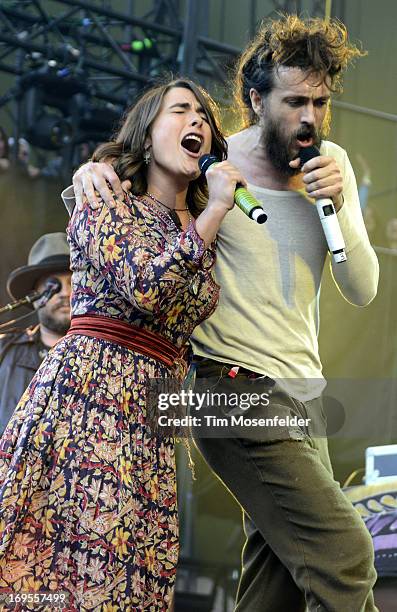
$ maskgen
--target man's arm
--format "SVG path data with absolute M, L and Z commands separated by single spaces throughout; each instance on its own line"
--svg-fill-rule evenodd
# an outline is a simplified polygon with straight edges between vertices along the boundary
M 345 299 L 356 306 L 366 306 L 376 297 L 379 277 L 379 266 L 376 254 L 370 243 L 364 223 L 361 210 L 355 176 L 351 164 L 345 151 L 339 149 L 343 155 L 341 160 L 343 180 L 343 205 L 338 212 L 337 215 L 346 246 L 347 261 L 342 263 L 331 262 L 332 274 L 335 282 Z
M 110 209 L 117 207 L 116 200 L 122 202 L 131 187 L 131 183 L 128 179 L 121 183 L 112 166 L 106 163 L 88 162 L 81 167 L 73 177 L 73 192 L 70 187 L 63 191 L 61 195 L 70 216 L 76 203 L 78 212 L 84 210 L 84 200 L 93 211 L 105 205 Z M 199 237 L 204 241 L 205 249 L 209 247 L 215 239 L 220 225 L 228 211 L 234 207 L 234 195 L 237 183 L 246 186 L 246 181 L 237 168 L 232 165 L 226 160 L 212 166 L 206 173 L 209 195 L 207 205 L 195 220 L 194 225 Z M 110 191 L 107 181 L 118 184 L 121 197 L 115 193 Z M 98 194 L 102 201 L 99 203 L 96 191 L 97 186 L 103 190 Z M 108 194 L 102 199 L 102 192 Z

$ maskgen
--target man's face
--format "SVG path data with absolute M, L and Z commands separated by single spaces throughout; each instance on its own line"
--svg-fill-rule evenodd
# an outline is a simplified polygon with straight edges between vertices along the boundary
M 49 330 L 61 336 L 65 334 L 69 328 L 70 324 L 70 306 L 71 284 L 71 272 L 57 272 L 42 277 L 35 285 L 35 290 L 39 292 L 43 291 L 49 278 L 57 278 L 61 284 L 61 290 L 57 293 L 48 301 L 46 305 L 41 308 L 37 311 L 39 322 Z
M 330 96 L 330 89 L 321 76 L 308 73 L 300 68 L 280 66 L 274 73 L 273 80 L 274 86 L 269 95 L 263 99 L 260 123 L 263 129 L 263 143 L 268 157 L 275 169 L 284 175 L 290 176 L 299 173 L 300 169 L 291 169 L 288 163 L 297 157 L 300 147 L 315 145 L 319 147 L 324 136 L 324 121 L 326 117 Z

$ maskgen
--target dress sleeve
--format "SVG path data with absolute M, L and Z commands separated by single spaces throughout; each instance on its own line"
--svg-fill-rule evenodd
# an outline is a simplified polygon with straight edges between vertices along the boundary
M 164 239 L 159 242 L 159 237 L 139 212 L 135 204 L 127 195 L 123 202 L 118 201 L 116 207 L 110 208 L 104 204 L 94 211 L 87 202 L 82 211 L 74 210 L 68 229 L 70 238 L 84 254 L 93 267 L 111 284 L 114 289 L 136 308 L 146 313 L 155 314 L 161 312 L 163 305 L 169 305 L 190 282 L 200 267 L 208 267 L 208 254 L 203 241 L 197 233 L 193 222 L 171 243 Z

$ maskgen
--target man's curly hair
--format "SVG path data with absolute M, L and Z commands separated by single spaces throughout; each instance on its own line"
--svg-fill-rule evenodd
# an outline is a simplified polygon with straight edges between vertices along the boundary
M 235 95 L 237 106 L 245 118 L 245 126 L 257 123 L 257 117 L 252 108 L 249 93 L 252 87 L 261 95 L 266 96 L 272 90 L 274 69 L 280 66 L 297 67 L 324 78 L 328 77 L 332 92 L 342 92 L 342 76 L 348 65 L 355 58 L 367 54 L 349 41 L 346 26 L 336 19 L 326 20 L 317 18 L 301 19 L 295 15 L 286 15 L 276 20 L 271 19 L 263 21 L 257 34 L 243 53 L 238 63 L 235 82 Z

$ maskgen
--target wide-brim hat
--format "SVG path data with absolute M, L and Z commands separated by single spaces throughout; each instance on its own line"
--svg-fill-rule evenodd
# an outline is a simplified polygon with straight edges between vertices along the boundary
M 70 253 L 68 244 L 66 234 L 61 232 L 57 232 L 44 235 L 37 240 L 30 251 L 28 259 L 28 265 L 20 267 L 11 272 L 7 281 L 7 291 L 12 299 L 17 300 L 32 292 L 37 282 L 41 277 L 52 273 L 70 271 Z

